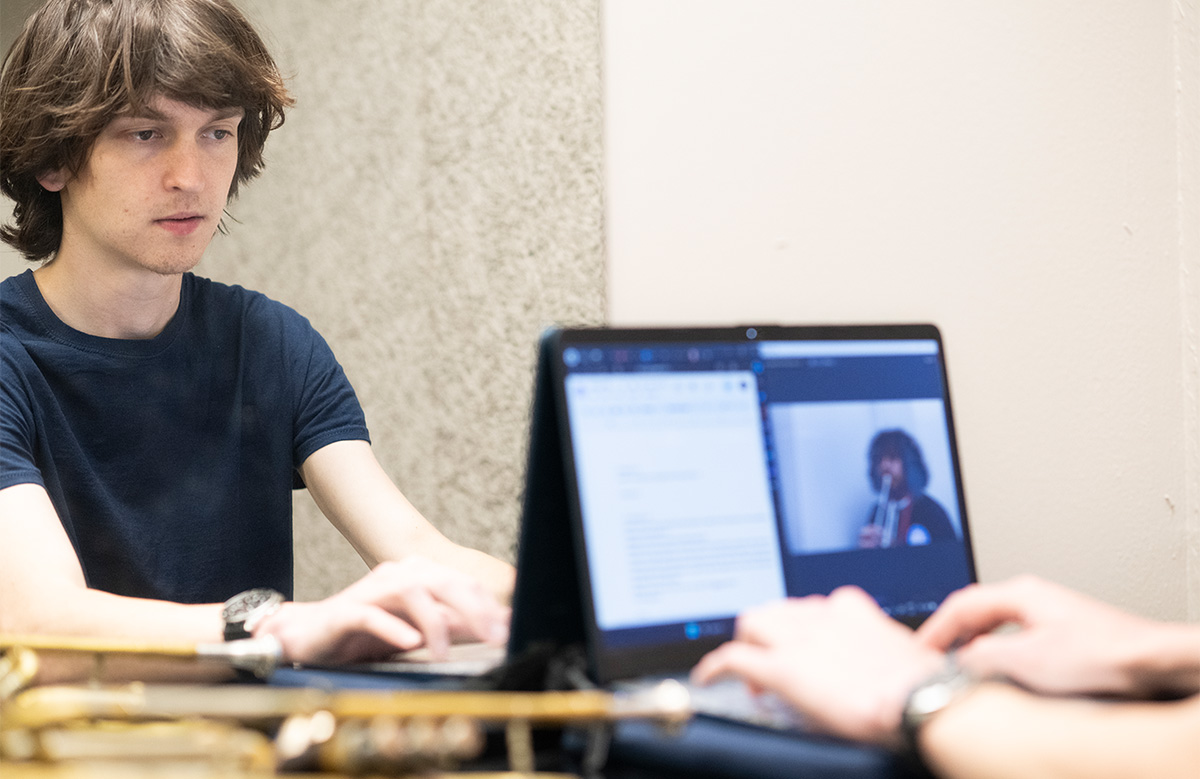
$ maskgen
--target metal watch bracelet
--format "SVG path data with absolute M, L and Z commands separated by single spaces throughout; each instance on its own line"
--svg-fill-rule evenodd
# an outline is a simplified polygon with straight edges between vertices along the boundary
M 935 715 L 960 699 L 976 687 L 980 680 L 960 665 L 953 653 L 948 653 L 943 667 L 913 688 L 906 698 L 901 717 L 901 734 L 908 753 L 920 759 L 918 739 L 922 726 Z

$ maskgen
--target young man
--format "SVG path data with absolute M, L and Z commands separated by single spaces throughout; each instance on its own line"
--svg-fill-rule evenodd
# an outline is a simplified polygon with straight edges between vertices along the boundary
M 424 644 L 439 655 L 456 636 L 503 642 L 514 571 L 508 564 L 448 541 L 408 503 L 375 461 L 358 400 L 327 345 L 301 315 L 260 295 L 191 275 L 220 224 L 225 204 L 263 167 L 262 146 L 292 101 L 263 42 L 230 0 L 46 0 L 14 44 L 0 77 L 0 189 L 15 202 L 14 221 L 0 235 L 39 267 L 0 283 L 0 631 L 199 642 L 248 633 L 276 636 L 288 661 L 352 661 Z M 292 589 L 291 492 L 302 485 L 373 569 L 362 581 L 320 603 L 288 603 Z
M 898 748 L 915 749 L 936 775 L 956 779 L 980 777 L 1194 777 L 1200 764 L 1200 626 L 1151 622 L 1122 612 L 1042 580 L 1026 577 L 995 585 L 972 586 L 951 596 L 915 634 L 886 616 L 863 591 L 847 587 L 832 594 L 782 602 L 749 612 L 738 619 L 735 639 L 706 656 L 692 674 L 701 684 L 726 674 L 739 676 L 758 689 L 774 691 L 800 710 L 814 726 L 843 737 Z M 994 633 L 1001 624 L 1020 628 Z

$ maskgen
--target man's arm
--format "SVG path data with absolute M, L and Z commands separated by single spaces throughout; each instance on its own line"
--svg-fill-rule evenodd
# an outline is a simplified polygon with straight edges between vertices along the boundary
M 794 706 L 813 727 L 841 737 L 899 749 L 901 714 L 909 691 L 944 664 L 944 657 L 884 614 L 862 591 L 844 587 L 827 598 L 818 596 L 782 602 L 750 611 L 738 618 L 734 640 L 706 655 L 692 674 L 702 684 L 726 674 L 742 678 L 754 689 L 772 691 Z M 990 777 L 1193 777 L 1200 762 L 1200 696 L 1168 703 L 1114 702 L 1046 697 L 990 681 L 980 685 L 929 718 L 917 735 L 923 759 L 938 775 L 950 779 L 982 779 Z
M 324 447 L 313 454 L 302 465 L 301 472 L 310 493 L 320 509 L 348 540 L 368 565 L 373 567 L 384 561 L 401 561 L 414 557 L 422 557 L 466 574 L 480 581 L 502 602 L 510 601 L 516 574 L 512 566 L 482 552 L 455 544 L 434 527 L 403 495 L 379 464 L 369 444 L 364 441 L 342 441 Z
M 45 490 L 40 485 L 24 484 L 0 490 L 0 633 L 124 638 L 175 644 L 220 642 L 223 630 L 219 604 L 189 605 L 120 596 L 87 588 L 79 561 Z M 348 662 L 382 657 L 399 650 L 428 644 L 435 654 L 441 653 L 452 635 L 468 635 L 498 643 L 506 636 L 508 612 L 468 576 L 431 561 L 416 558 L 402 563 L 381 565 L 358 582 L 332 597 L 314 603 L 289 603 L 255 628 L 255 636 L 274 635 L 281 643 L 286 662 Z M 106 667 L 110 678 L 213 678 L 224 674 L 219 670 L 175 664 L 154 665 L 113 662 Z M 38 680 L 81 677 L 88 669 L 87 663 L 69 662 L 46 667 Z
M 1002 583 L 970 586 L 952 595 L 919 629 L 916 636 L 927 646 L 942 651 L 959 645 L 958 661 L 982 675 L 1003 675 L 1037 691 L 1053 693 L 1101 693 L 1143 698 L 1166 694 L 1183 696 L 1200 692 L 1200 626 L 1157 622 L 1127 613 L 1037 577 L 1023 576 Z M 1001 625 L 1017 629 L 994 632 Z
M 11 634 L 33 634 L 124 638 L 167 643 L 219 642 L 223 637 L 219 605 L 186 605 L 125 597 L 89 589 L 72 546 L 45 490 L 37 484 L 22 484 L 0 490 L 0 632 Z M 77 676 L 85 666 L 78 663 L 65 663 L 45 671 L 43 682 L 60 675 Z M 175 677 L 191 673 L 179 664 L 150 668 L 138 664 L 139 677 L 158 670 Z M 119 661 L 110 668 L 114 676 L 123 676 Z M 193 669 L 201 675 L 213 675 L 212 669 Z M 135 670 L 127 665 L 126 674 Z
M 1016 777 L 1086 777 L 1090 779 L 1128 779 L 1133 776 L 1160 779 L 1192 779 L 1200 768 L 1200 696 L 1169 703 L 1115 703 L 1076 699 L 1042 697 L 1007 685 L 986 683 L 931 718 L 919 733 L 919 746 L 925 762 L 936 775 L 953 779 L 996 779 Z

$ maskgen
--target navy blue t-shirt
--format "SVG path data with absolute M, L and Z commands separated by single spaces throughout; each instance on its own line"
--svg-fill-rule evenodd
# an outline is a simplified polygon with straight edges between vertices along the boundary
M 44 485 L 80 560 L 88 586 L 113 593 L 190 603 L 219 602 L 249 587 L 270 586 L 292 596 L 292 488 L 300 485 L 296 469 L 311 453 L 336 440 L 369 440 L 361 405 L 327 344 L 302 315 L 260 294 L 184 274 L 179 310 L 161 334 L 150 340 L 119 340 L 90 336 L 68 327 L 50 311 L 30 271 L 0 282 L 0 489 L 25 482 Z

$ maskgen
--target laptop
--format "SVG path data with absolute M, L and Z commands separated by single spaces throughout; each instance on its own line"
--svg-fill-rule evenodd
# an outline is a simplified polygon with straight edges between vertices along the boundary
M 703 655 L 732 636 L 736 615 L 747 608 L 787 596 L 827 593 L 847 583 L 863 588 L 895 619 L 916 626 L 952 592 L 976 580 L 941 334 L 933 324 L 629 329 L 549 329 L 540 342 L 508 662 L 535 651 L 582 648 L 591 682 L 607 687 L 637 679 L 686 674 Z

